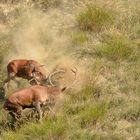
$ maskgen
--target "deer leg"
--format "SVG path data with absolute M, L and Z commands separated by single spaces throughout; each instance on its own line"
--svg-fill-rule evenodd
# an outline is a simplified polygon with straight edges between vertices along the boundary
M 23 106 L 11 105 L 11 111 L 9 111 L 9 113 L 12 117 L 14 119 L 14 123 L 15 122 L 21 117 L 22 107 Z
M 22 108 L 23 110 L 22 106 L 17 106 L 16 115 L 17 113 L 17 118 L 20 118 L 21 116 Z
M 39 115 L 39 122 L 43 121 L 42 120 L 42 115 L 43 115 L 41 107 L 41 103 L 39 102 L 38 101 L 35 105 L 35 107 Z
M 16 120 L 16 113 L 15 113 L 11 111 L 8 112 L 12 118 L 12 124 L 16 122 L 17 118 Z

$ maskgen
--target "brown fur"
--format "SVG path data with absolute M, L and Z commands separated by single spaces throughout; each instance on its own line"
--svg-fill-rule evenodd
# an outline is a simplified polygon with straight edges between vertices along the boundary
M 40 83 L 46 80 L 46 78 L 45 71 L 37 61 L 33 60 L 17 59 L 18 60 L 13 60 L 8 63 L 7 68 L 8 77 L 4 82 L 4 89 L 7 89 L 7 86 L 10 81 L 11 80 L 15 80 L 15 77 L 20 77 L 28 80 L 28 81 L 32 79 L 34 76 L 35 74 L 35 78 L 38 80 L 36 81 L 35 80 L 31 83 L 30 81 L 30 85 L 31 84 L 37 84 L 37 81 L 39 81 Z
M 41 106 L 45 103 L 50 102 L 54 102 L 54 104 L 57 98 L 58 100 L 58 98 L 62 92 L 62 90 L 61 89 L 57 87 L 36 85 L 33 85 L 33 86 L 26 88 L 20 90 L 10 95 L 7 99 L 4 104 L 4 109 L 9 111 L 17 115 L 20 115 L 23 109 L 28 108 L 34 108 L 38 111 L 39 115 L 39 119 L 41 120 L 42 116 L 42 111 Z

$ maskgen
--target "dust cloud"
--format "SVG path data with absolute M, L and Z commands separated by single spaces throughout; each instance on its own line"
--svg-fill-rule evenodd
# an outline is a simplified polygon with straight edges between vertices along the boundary
M 69 20 L 72 20 L 72 17 L 68 16 L 69 17 L 64 18 L 62 13 L 58 10 L 53 10 L 52 12 L 51 10 L 46 14 L 39 11 L 32 11 L 22 14 L 18 22 L 15 26 L 14 28 L 15 28 L 12 34 L 12 38 L 13 46 L 12 50 L 6 58 L 5 61 L 7 63 L 12 60 L 15 59 L 33 59 L 45 65 L 46 73 L 50 73 L 53 69 L 58 68 L 62 68 L 66 69 L 67 72 L 63 75 L 61 82 L 63 86 L 65 85 L 69 85 L 72 81 L 74 78 L 74 74 L 71 70 L 71 68 L 77 67 L 78 71 L 79 72 L 77 72 L 80 78 L 80 81 L 82 81 L 82 78 L 85 74 L 85 68 L 80 66 L 77 62 L 77 58 L 71 57 L 70 53 L 67 51 L 70 44 L 69 36 L 65 34 L 65 30 L 67 26 L 71 26 L 68 24 L 70 24 Z

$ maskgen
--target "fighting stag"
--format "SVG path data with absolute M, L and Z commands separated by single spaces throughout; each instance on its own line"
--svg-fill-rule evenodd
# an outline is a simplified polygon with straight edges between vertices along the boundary
M 13 60 L 8 63 L 7 68 L 8 78 L 4 81 L 3 88 L 5 90 L 5 94 L 6 93 L 8 85 L 9 85 L 10 80 L 12 80 L 16 81 L 18 85 L 20 84 L 19 81 L 16 80 L 16 77 L 18 77 L 28 80 L 31 85 L 36 85 L 51 84 L 49 78 L 50 80 L 50 76 L 48 76 L 45 74 L 45 70 L 41 67 L 45 66 L 40 64 L 36 61 L 34 60 L 16 59 L 18 60 Z M 65 71 L 62 70 L 58 70 L 54 72 L 50 75 L 52 76 L 58 73 L 63 72 Z
M 7 89 L 8 83 L 9 85 L 10 80 L 15 80 L 19 85 L 19 82 L 14 78 L 19 77 L 25 79 L 27 79 L 31 85 L 33 84 L 37 84 L 42 82 L 46 80 L 45 70 L 41 67 L 44 66 L 44 65 L 39 64 L 37 61 L 33 60 L 17 59 L 18 60 L 13 60 L 9 62 L 7 66 L 7 71 L 8 77 L 4 82 L 4 86 L 3 84 L 4 89 Z
M 3 108 L 9 112 L 15 119 L 17 115 L 19 117 L 21 114 L 23 109 L 28 108 L 35 108 L 39 115 L 39 121 L 43 120 L 42 119 L 43 110 L 42 112 L 42 106 L 47 105 L 51 112 L 52 109 L 51 108 L 52 106 L 50 105 L 55 105 L 56 102 L 59 98 L 61 94 L 62 93 L 67 89 L 71 87 L 75 84 L 76 80 L 76 78 L 77 72 L 75 71 L 76 72 L 72 71 L 75 73 L 75 77 L 73 82 L 72 82 L 71 86 L 62 88 L 62 89 L 58 87 L 54 86 L 50 86 L 46 85 L 47 86 L 37 85 L 32 85 L 31 87 L 25 88 L 15 92 L 8 97 L 4 104 L 4 106 Z M 53 74 L 49 76 L 51 77 Z

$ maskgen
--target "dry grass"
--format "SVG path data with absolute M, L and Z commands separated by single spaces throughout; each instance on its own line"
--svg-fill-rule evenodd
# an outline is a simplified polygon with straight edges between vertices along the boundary
M 87 5 L 86 9 L 85 9 L 80 13 L 79 14 L 77 17 L 77 19 L 78 25 L 81 30 L 88 31 L 100 31 L 104 28 L 106 28 L 112 24 L 113 22 L 114 17 L 113 16 L 113 11 L 109 10 L 105 8 L 94 5 Z
M 44 116 L 42 125 L 31 121 L 26 124 L 21 122 L 20 128 L 18 127 L 14 132 L 10 127 L 2 124 L 12 121 L 9 119 L 4 119 L 2 114 L 0 119 L 1 121 L 0 127 L 4 128 L 0 135 L 2 140 L 6 140 L 10 139 L 17 140 L 26 139 L 30 140 L 35 139 L 50 139 L 73 140 L 84 140 L 88 139 L 95 140 L 140 140 L 140 127 L 139 123 L 140 117 L 140 106 L 139 102 L 140 98 L 139 91 L 140 93 L 140 71 L 139 73 L 140 65 L 140 43 L 139 39 L 140 21 L 139 17 L 140 11 L 139 0 L 130 1 L 118 0 L 105 0 L 83 0 L 73 1 L 64 0 L 60 2 L 56 0 L 52 1 L 44 0 L 32 3 L 16 3 L 9 6 L 13 8 L 18 5 L 18 8 L 22 16 L 15 19 L 11 16 L 12 20 L 5 18 L 9 21 L 7 23 L 1 22 L 4 34 L 1 33 L 0 40 L 0 61 L 1 65 L 0 79 L 2 80 L 6 77 L 5 65 L 10 59 L 17 58 L 29 58 L 36 59 L 46 65 L 47 70 L 53 69 L 56 65 L 68 67 L 69 66 L 77 66 L 80 72 L 78 78 L 81 83 L 78 85 L 78 90 L 73 89 L 68 91 L 69 94 L 64 94 L 63 100 L 58 105 L 55 109 L 56 113 L 55 119 L 50 112 L 45 118 Z M 38 7 L 39 2 L 44 3 L 42 6 L 47 6 L 46 8 Z M 66 74 L 66 79 L 70 80 L 72 76 Z M 9 12 L 9 7 L 6 7 Z M 44 11 L 37 11 L 40 9 Z

